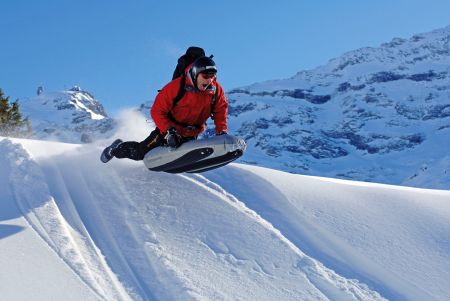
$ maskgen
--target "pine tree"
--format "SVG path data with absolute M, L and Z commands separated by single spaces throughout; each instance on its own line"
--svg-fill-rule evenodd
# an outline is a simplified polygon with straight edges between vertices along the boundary
M 21 115 L 19 101 L 17 100 L 10 104 L 10 97 L 4 95 L 3 91 L 0 87 L 0 136 L 19 137 L 28 137 L 32 134 L 31 127 L 29 122 L 28 117 L 22 119 L 22 113 Z

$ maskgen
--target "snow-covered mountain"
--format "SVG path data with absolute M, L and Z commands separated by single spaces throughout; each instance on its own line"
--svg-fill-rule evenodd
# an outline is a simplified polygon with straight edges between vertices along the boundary
M 432 188 L 450 189 L 450 26 L 428 33 L 418 34 L 408 39 L 397 38 L 377 48 L 364 48 L 349 52 L 316 69 L 300 72 L 288 79 L 263 82 L 229 91 L 231 131 L 245 137 L 249 146 L 248 152 L 242 160 L 249 163 L 297 173 Z
M 105 165 L 98 160 L 102 146 L 93 144 L 68 144 L 33 140 L 0 138 L 0 291 L 2 300 L 302 300 L 377 300 L 442 301 L 450 299 L 450 245 L 447 238 L 450 225 L 450 192 L 365 183 L 297 175 L 248 165 L 235 164 L 200 175 L 175 175 L 148 171 L 141 162 L 115 159 Z
M 40 139 L 53 140 L 75 143 L 84 143 L 91 142 L 100 138 L 110 136 L 115 125 L 115 121 L 108 117 L 101 103 L 95 99 L 89 92 L 83 91 L 80 87 L 76 86 L 68 90 L 59 92 L 44 92 L 42 88 L 38 89 L 38 95 L 24 100 L 20 104 L 23 115 L 29 117 L 33 131 L 33 137 Z
M 227 93 L 230 103 L 229 118 L 230 132 L 245 138 L 249 147 L 241 162 L 297 173 L 421 187 L 450 189 L 450 64 L 450 26 L 445 28 L 422 34 L 418 34 L 408 39 L 397 38 L 377 48 L 364 48 L 349 52 L 316 69 L 300 72 L 288 79 L 267 81 L 232 90 Z M 24 114 L 29 115 L 36 138 L 51 139 L 67 142 L 88 142 L 111 135 L 116 122 L 107 116 L 100 103 L 88 93 L 77 87 L 68 91 L 41 94 L 20 103 Z M 151 103 L 140 105 L 139 109 L 147 118 Z

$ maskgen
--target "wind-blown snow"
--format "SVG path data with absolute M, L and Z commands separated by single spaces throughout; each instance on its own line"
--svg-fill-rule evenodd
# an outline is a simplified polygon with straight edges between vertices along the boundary
M 147 171 L 141 162 L 117 159 L 103 165 L 98 159 L 101 148 L 94 145 L 77 145 L 29 140 L 3 139 L 0 143 L 0 186 L 0 293 L 9 300 L 274 300 L 446 300 L 450 298 L 449 274 L 450 260 L 450 191 L 426 190 L 294 175 L 268 169 L 236 164 L 200 175 L 173 175 Z

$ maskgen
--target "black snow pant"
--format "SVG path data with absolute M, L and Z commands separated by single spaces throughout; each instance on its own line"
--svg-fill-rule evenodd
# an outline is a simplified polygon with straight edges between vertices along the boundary
M 155 130 L 151 132 L 149 136 L 144 140 L 140 142 L 132 141 L 123 142 L 113 151 L 113 155 L 117 158 L 121 159 L 122 158 L 127 158 L 138 161 L 143 159 L 146 153 L 152 149 L 159 146 L 163 145 L 166 141 L 157 127 Z

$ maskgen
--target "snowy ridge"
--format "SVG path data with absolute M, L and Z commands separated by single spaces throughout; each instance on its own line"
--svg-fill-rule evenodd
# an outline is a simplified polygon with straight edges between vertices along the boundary
M 448 191 L 425 190 L 294 175 L 272 170 L 236 164 L 200 175 L 174 175 L 150 172 L 139 162 L 115 160 L 103 165 L 98 159 L 100 149 L 94 145 L 76 145 L 15 139 L 13 144 L 8 140 L 0 141 L 0 149 L 5 155 L 0 163 L 9 170 L 0 173 L 2 183 L 8 183 L 7 189 L 0 191 L 0 248 L 21 244 L 22 233 L 27 233 L 27 225 L 15 231 L 3 227 L 16 220 L 5 214 L 11 201 L 20 207 L 24 219 L 57 255 L 55 261 L 42 274 L 42 278 L 50 277 L 54 265 L 63 261 L 73 272 L 74 280 L 89 288 L 80 299 L 91 300 L 349 300 L 447 300 L 450 294 L 446 280 L 450 276 L 447 267 L 450 262 L 447 230 L 450 225 L 450 195 Z M 8 285 L 14 287 L 19 301 L 23 291 L 32 291 L 35 300 L 44 300 L 52 291 L 50 282 L 36 290 L 21 286 L 33 275 L 25 273 L 21 281 L 14 283 L 8 278 L 14 278 L 16 267 L 0 260 L 2 271 L 13 276 L 0 280 L 0 291 L 4 291 Z M 37 243 L 28 239 L 23 241 L 30 256 L 39 249 Z M 69 286 L 66 291 L 78 296 Z

